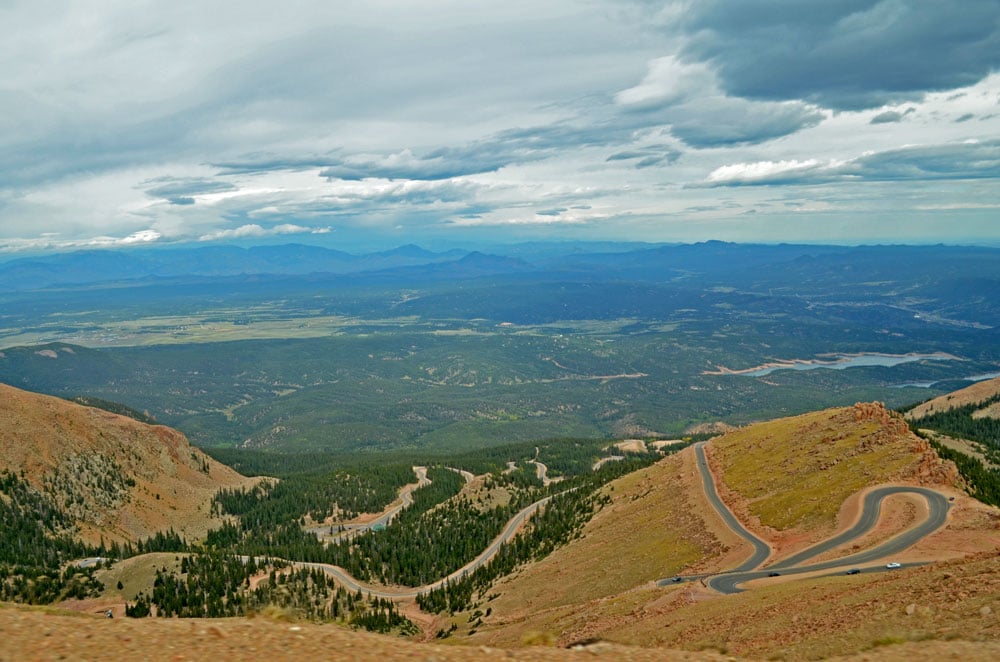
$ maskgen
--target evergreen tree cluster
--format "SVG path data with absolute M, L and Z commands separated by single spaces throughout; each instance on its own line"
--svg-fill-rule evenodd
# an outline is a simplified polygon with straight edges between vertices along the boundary
M 69 561 L 91 555 L 99 555 L 100 551 L 77 542 L 68 532 L 72 523 L 48 496 L 34 489 L 23 477 L 4 470 L 0 475 L 0 583 L 0 600 L 44 604 L 71 597 L 84 597 L 98 592 L 103 588 L 93 575 L 94 568 L 81 569 L 71 565 L 64 567 Z
M 566 483 L 577 483 L 556 495 L 533 515 L 524 531 L 500 549 L 490 562 L 454 581 L 446 582 L 440 587 L 419 595 L 416 600 L 421 609 L 433 613 L 449 612 L 453 614 L 475 607 L 477 596 L 484 596 L 495 580 L 511 573 L 520 565 L 543 558 L 554 550 L 575 538 L 597 510 L 610 502 L 610 497 L 598 490 L 607 482 L 650 464 L 649 458 L 637 458 L 603 465 L 599 471 Z
M 974 412 L 1000 402 L 1000 393 L 982 402 L 953 408 L 946 411 L 932 412 L 912 422 L 911 427 L 915 429 L 930 429 L 949 436 L 978 442 L 986 446 L 986 453 L 991 462 L 1000 464 L 1000 419 L 989 417 L 973 417 Z
M 151 595 L 140 594 L 135 601 L 126 606 L 126 615 L 130 617 L 220 617 L 249 616 L 275 607 L 298 619 L 320 622 L 337 622 L 379 632 L 397 631 L 403 634 L 415 634 L 419 629 L 398 612 L 391 601 L 377 598 L 371 599 L 358 592 L 350 592 L 336 584 L 332 577 L 320 570 L 303 568 L 288 569 L 286 562 L 271 560 L 259 563 L 254 559 L 219 553 L 206 553 L 182 557 L 180 572 L 158 569 Z M 251 587 L 251 580 L 265 571 L 268 575 Z
M 928 439 L 930 444 L 941 458 L 954 462 L 960 474 L 966 482 L 970 494 L 984 503 L 995 506 L 1000 506 L 1000 471 L 987 467 L 977 458 L 948 447 L 932 439 Z
M 465 497 L 449 501 L 432 510 L 422 513 L 404 511 L 395 522 L 384 531 L 368 531 L 353 538 L 333 543 L 327 548 L 328 562 L 341 566 L 357 577 L 389 584 L 420 586 L 447 575 L 473 560 L 496 538 L 513 515 L 530 501 L 514 498 L 507 504 L 482 511 Z
M 917 435 L 927 438 L 920 430 L 929 429 L 945 435 L 978 443 L 988 461 L 994 465 L 1000 465 L 1000 420 L 989 417 L 973 417 L 976 411 L 1000 402 L 1000 394 L 980 402 L 953 408 L 946 411 L 932 412 L 910 423 L 911 428 Z M 974 497 L 987 504 L 1000 506 L 1000 471 L 986 465 L 976 457 L 951 449 L 936 441 L 928 439 L 940 457 L 954 462 L 968 486 L 969 491 Z
M 414 479 L 412 466 L 393 465 L 367 467 L 363 470 L 339 470 L 317 473 L 310 472 L 293 474 L 276 483 L 266 482 L 248 489 L 223 489 L 214 497 L 213 508 L 214 513 L 240 516 L 244 529 L 274 526 L 308 516 L 317 523 L 333 515 L 341 519 L 351 519 L 360 513 L 377 512 L 396 499 L 399 489 Z

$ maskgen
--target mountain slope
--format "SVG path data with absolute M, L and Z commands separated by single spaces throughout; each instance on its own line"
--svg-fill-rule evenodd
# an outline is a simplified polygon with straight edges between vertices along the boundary
M 209 502 L 220 487 L 250 484 L 256 481 L 243 477 L 192 447 L 181 433 L 163 426 L 151 426 L 123 416 L 0 384 L 0 469 L 23 475 L 34 487 L 49 494 L 79 525 L 79 534 L 86 541 L 136 540 L 171 527 L 182 535 L 196 540 L 220 522 L 210 517 Z
M 695 650 L 718 649 L 732 654 L 797 659 L 850 654 L 884 642 L 960 637 L 981 638 L 991 627 L 987 621 L 963 625 L 963 613 L 996 608 L 997 592 L 984 593 L 982 581 L 998 567 L 994 551 L 1000 548 L 1000 512 L 963 495 L 954 466 L 942 460 L 896 416 L 875 402 L 748 426 L 708 442 L 706 448 L 715 484 L 727 507 L 772 549 L 758 580 L 748 581 L 740 595 L 723 595 L 708 588 L 705 581 L 671 581 L 675 573 L 694 580 L 735 568 L 750 556 L 751 547 L 726 528 L 701 489 L 694 449 L 687 449 L 644 470 L 615 481 L 605 488 L 613 501 L 584 528 L 583 536 L 489 589 L 489 613 L 475 631 L 460 630 L 461 642 L 513 647 L 528 639 L 546 637 L 562 646 L 597 640 Z M 945 525 L 889 559 L 932 565 L 884 573 L 886 558 L 862 564 L 872 572 L 846 578 L 844 568 L 799 574 L 783 567 L 778 578 L 767 577 L 771 563 L 851 527 L 860 517 L 860 496 L 877 485 L 930 486 L 948 502 Z M 927 518 L 928 504 L 910 493 L 888 497 L 872 530 L 814 557 L 818 560 L 840 559 L 883 544 Z M 921 617 L 899 622 L 908 609 L 919 614 L 952 608 L 961 613 L 938 620 Z M 926 589 L 927 583 L 943 585 L 935 593 Z M 455 620 L 461 629 L 467 618 L 461 613 Z M 801 605 L 808 603 L 816 615 L 804 613 Z
M 905 416 L 909 420 L 917 420 L 929 414 L 945 412 L 955 408 L 982 402 L 1000 394 L 1000 377 L 975 383 L 956 391 L 935 398 L 921 404 L 907 412 Z M 988 415 L 992 418 L 1000 418 L 1000 411 L 995 406 Z
M 726 434 L 709 446 L 709 457 L 724 486 L 720 491 L 730 508 L 756 531 L 773 541 L 810 540 L 833 530 L 842 507 L 849 497 L 873 485 L 898 482 L 917 485 L 953 486 L 960 481 L 953 465 L 941 463 L 926 441 L 911 433 L 906 423 L 879 403 L 860 403 L 852 407 L 816 412 L 755 425 Z

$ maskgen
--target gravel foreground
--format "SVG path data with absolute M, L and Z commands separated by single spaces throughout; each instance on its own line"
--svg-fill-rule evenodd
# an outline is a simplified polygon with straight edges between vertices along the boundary
M 264 619 L 113 619 L 0 604 L 0 660 L 90 660 L 127 659 L 184 661 L 189 660 L 334 660 L 355 661 L 418 660 L 442 662 L 472 660 L 601 660 L 629 662 L 700 660 L 718 661 L 738 659 L 712 651 L 690 652 L 661 649 L 644 649 L 601 643 L 571 650 L 536 647 L 507 650 L 483 647 L 424 644 L 327 625 L 281 622 Z M 881 648 L 837 659 L 847 661 L 995 660 L 1000 658 L 1000 642 L 928 641 Z
M 91 660 L 126 659 L 179 661 L 184 660 L 347 660 L 358 662 L 397 660 L 423 660 L 430 662 L 469 660 L 601 660 L 629 662 L 700 660 L 716 661 L 741 659 L 711 651 L 690 652 L 665 649 L 635 648 L 601 642 L 571 650 L 537 647 L 508 650 L 478 646 L 447 646 L 420 643 L 327 625 L 281 622 L 264 619 L 114 619 L 9 605 L 0 605 L 0 660 Z M 879 661 L 1000 660 L 1000 641 L 927 641 L 880 648 L 837 659 L 845 662 L 865 660 Z
M 121 659 L 154 660 L 276 660 L 331 659 L 360 662 L 394 660 L 435 660 L 440 662 L 472 660 L 590 660 L 627 661 L 723 660 L 731 658 L 714 654 L 631 648 L 607 644 L 598 644 L 579 650 L 532 647 L 511 651 L 481 647 L 420 644 L 392 637 L 348 630 L 339 626 L 280 622 L 263 619 L 109 619 L 87 615 L 69 615 L 36 609 L 5 606 L 0 608 L 0 660 L 96 660 Z

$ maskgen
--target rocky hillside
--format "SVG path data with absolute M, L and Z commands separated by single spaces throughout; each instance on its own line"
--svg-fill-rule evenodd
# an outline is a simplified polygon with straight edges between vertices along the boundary
M 123 416 L 0 384 L 0 469 L 23 475 L 33 486 L 47 494 L 78 524 L 80 536 L 88 542 L 139 539 L 171 527 L 186 538 L 197 539 L 219 522 L 210 519 L 209 504 L 214 493 L 222 487 L 253 483 L 190 445 L 181 433 L 163 426 L 148 425 Z

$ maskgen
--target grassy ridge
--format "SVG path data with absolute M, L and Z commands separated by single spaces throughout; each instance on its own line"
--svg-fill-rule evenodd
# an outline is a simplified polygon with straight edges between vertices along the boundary
M 867 486 L 892 480 L 914 464 L 917 458 L 911 451 L 912 444 L 901 440 L 898 435 L 884 429 L 881 421 L 868 418 L 857 420 L 855 408 L 840 408 L 753 425 L 730 433 L 712 442 L 713 454 L 719 465 L 725 485 L 747 499 L 750 512 L 759 518 L 762 524 L 781 530 L 793 528 L 812 529 L 832 527 L 845 498 Z

